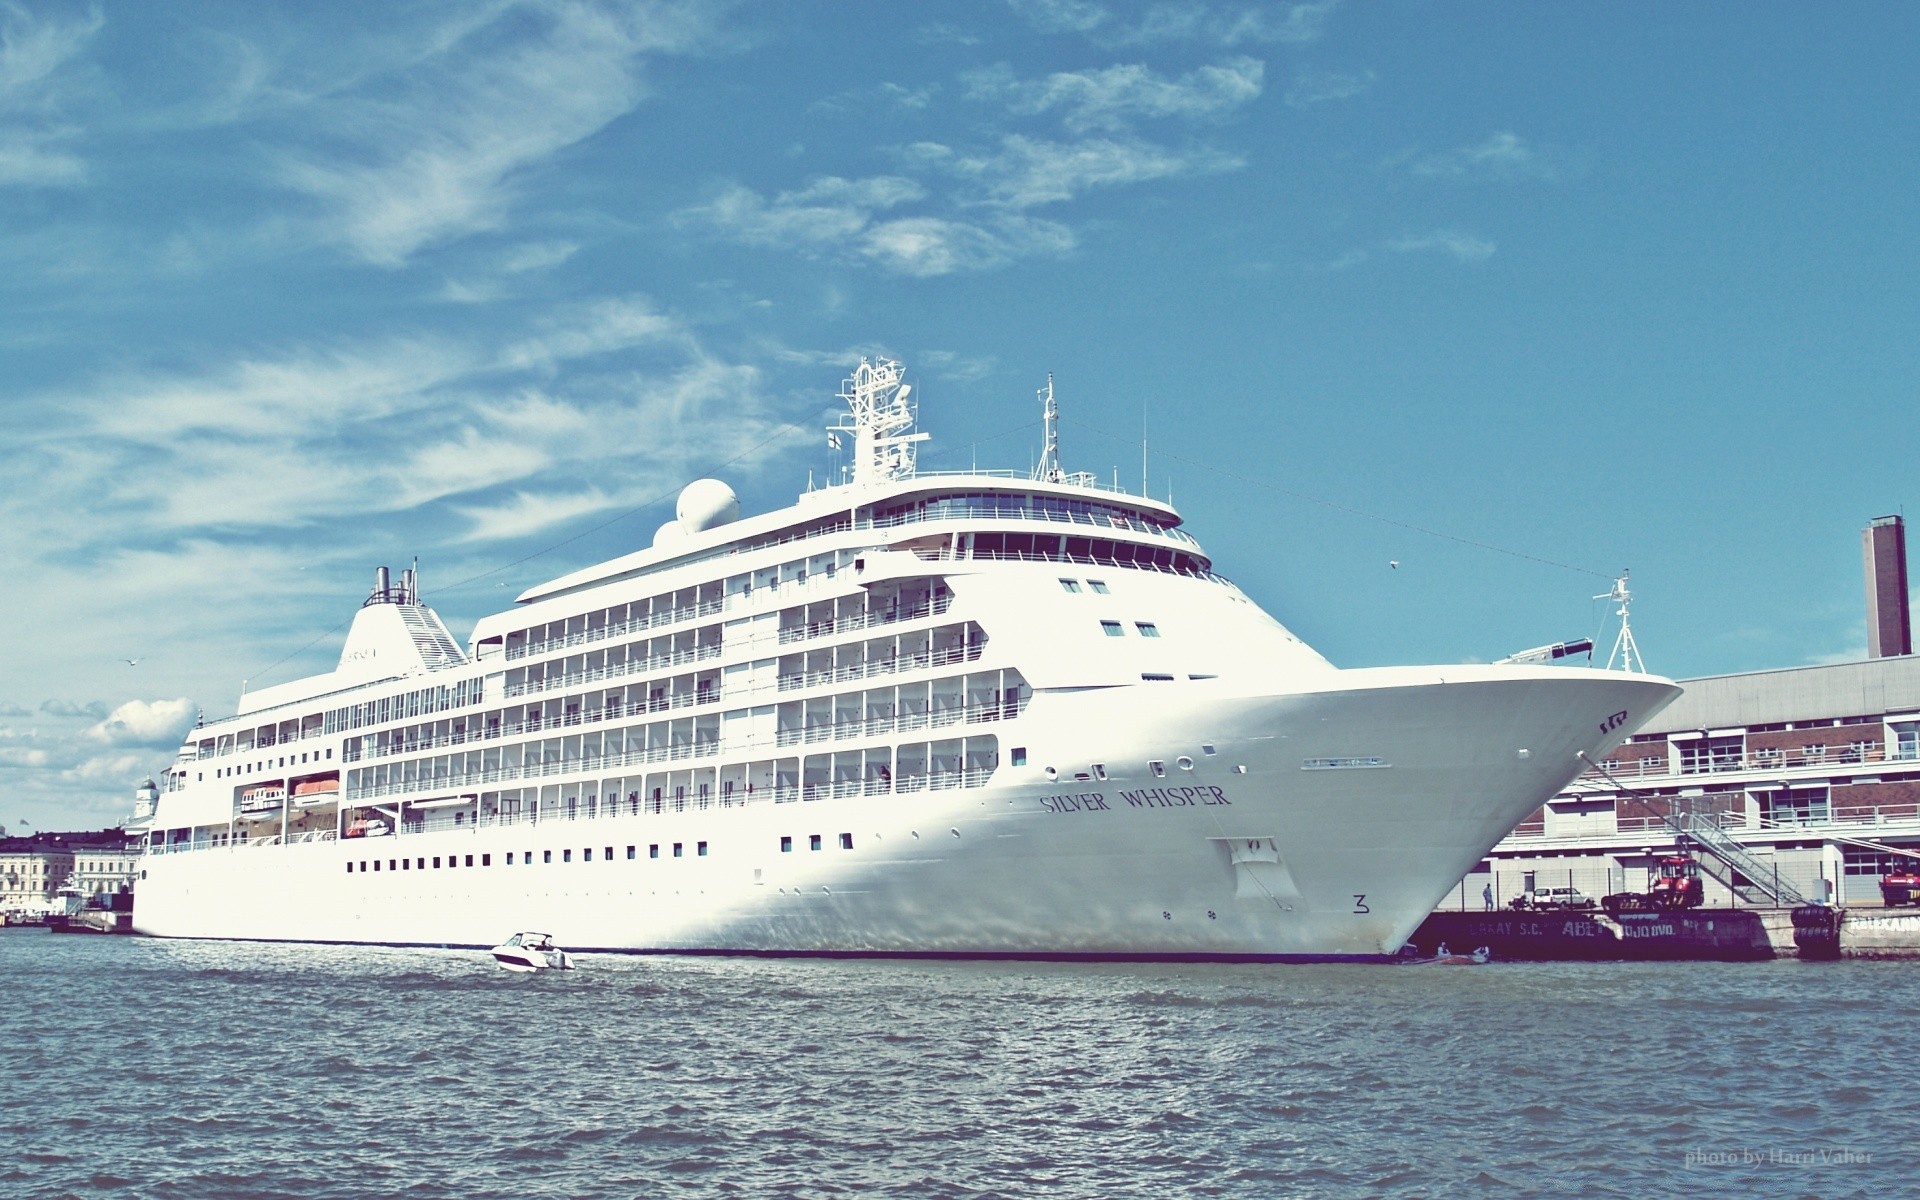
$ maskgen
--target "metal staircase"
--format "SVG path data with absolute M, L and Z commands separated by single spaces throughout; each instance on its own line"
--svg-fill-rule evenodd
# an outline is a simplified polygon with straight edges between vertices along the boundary
M 1712 814 L 1684 812 L 1666 816 L 1665 821 L 1680 836 L 1700 847 L 1707 855 L 1701 861 L 1702 869 L 1744 902 L 1756 903 L 1763 899 L 1782 907 L 1796 907 L 1809 902 L 1791 883 L 1779 877 L 1777 864 L 1761 859 L 1730 836 Z
M 1716 813 L 1685 810 L 1677 812 L 1654 812 L 1685 844 L 1690 842 L 1706 853 L 1700 861 L 1702 870 L 1728 889 L 1736 899 L 1753 905 L 1767 900 L 1781 907 L 1798 907 L 1810 901 L 1789 882 L 1780 878 L 1776 863 L 1761 858 L 1736 841 L 1720 824 Z M 1641 799 L 1635 790 L 1595 763 L 1583 750 L 1575 754 L 1626 795 Z M 1653 813 L 1652 805 L 1642 805 Z

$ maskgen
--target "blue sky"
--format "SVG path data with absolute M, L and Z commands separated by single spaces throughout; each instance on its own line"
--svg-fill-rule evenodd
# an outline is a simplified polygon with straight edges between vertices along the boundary
M 1173 497 L 1223 572 L 1340 665 L 1490 659 L 1532 644 L 1611 632 L 1592 596 L 1630 566 L 1647 665 L 1677 677 L 1861 657 L 1866 642 L 1858 530 L 1920 496 L 1915 477 L 1917 10 L 1898 4 L 1713 6 L 1033 0 L 1004 3 L 0 3 L 0 540 L 9 570 L 0 613 L 13 633 L 0 683 L 0 824 L 47 829 L 112 822 L 197 712 L 230 713 L 241 687 L 327 669 L 376 565 L 420 557 L 430 599 L 458 634 L 527 585 L 644 544 L 688 478 L 726 477 L 752 512 L 783 505 L 828 458 L 822 434 L 839 380 L 862 352 L 903 358 L 921 396 L 927 467 L 1027 466 L 1039 444 L 1034 390 L 1055 372 L 1067 465 L 1138 487 L 1144 429 L 1150 492 Z

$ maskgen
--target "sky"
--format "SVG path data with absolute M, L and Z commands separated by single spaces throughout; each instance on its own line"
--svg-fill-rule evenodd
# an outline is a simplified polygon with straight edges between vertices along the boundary
M 1219 569 L 1339 666 L 1482 660 L 1582 635 L 1612 646 L 1610 581 L 1630 567 L 1634 632 L 1649 669 L 1677 678 L 1865 657 L 1861 528 L 1920 499 L 1914 448 L 1919 376 L 1919 9 L 1907 4 L 1591 5 L 1228 0 L 731 3 L 561 0 L 168 3 L 0 0 L 0 623 L 0 823 L 16 832 L 115 824 L 196 717 L 230 715 L 243 690 L 330 669 L 375 567 L 420 561 L 426 595 L 458 637 L 529 585 L 646 545 L 689 479 L 725 478 L 751 514 L 780 507 L 828 469 L 834 392 L 861 354 L 901 359 L 920 399 L 924 468 L 1030 467 L 1040 443 L 1036 390 L 1054 373 L 1065 466 L 1142 488 L 1176 504 Z

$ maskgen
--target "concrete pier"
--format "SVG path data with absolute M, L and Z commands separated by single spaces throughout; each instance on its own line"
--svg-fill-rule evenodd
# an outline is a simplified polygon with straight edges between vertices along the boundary
M 1857 906 L 1826 910 L 1833 936 L 1819 937 L 1819 926 L 1804 916 L 1798 928 L 1792 908 L 1698 909 L 1671 912 L 1625 913 L 1613 918 L 1597 911 L 1555 912 L 1436 912 L 1426 919 L 1410 939 L 1424 954 L 1431 955 L 1442 942 L 1460 953 L 1486 945 L 1497 960 L 1518 961 L 1759 961 L 1779 957 L 1862 959 L 1920 958 L 1920 908 L 1886 908 Z

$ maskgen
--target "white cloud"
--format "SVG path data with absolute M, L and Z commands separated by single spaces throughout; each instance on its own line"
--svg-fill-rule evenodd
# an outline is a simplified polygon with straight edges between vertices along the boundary
M 967 75 L 970 98 L 1003 100 L 1015 115 L 1032 115 L 1060 111 L 1064 128 L 1076 133 L 1125 130 L 1140 118 L 1208 118 L 1233 110 L 1260 96 L 1265 66 L 1258 60 L 1243 56 L 1199 68 L 1174 81 L 1141 64 L 1125 64 L 1089 71 L 1055 73 L 1043 79 L 1019 81 L 1004 64 Z
M 1497 250 L 1494 243 L 1457 230 L 1439 230 L 1428 234 L 1406 236 L 1385 243 L 1383 248 L 1398 253 L 1412 253 L 1435 252 L 1444 254 L 1462 263 L 1483 261 Z
M 578 491 L 541 493 L 518 491 L 503 500 L 488 505 L 456 506 L 455 511 L 472 523 L 464 538 L 469 541 L 490 541 L 522 537 L 541 532 L 579 517 L 620 506 L 630 501 L 612 496 L 597 487 Z
M 131 700 L 114 709 L 111 715 L 87 732 L 89 737 L 112 746 L 163 749 L 177 747 L 199 714 L 197 706 L 184 698 L 155 701 Z
M 1077 242 L 1071 230 L 1055 222 L 1009 215 L 984 224 L 931 217 L 904 219 L 880 223 L 864 233 L 859 250 L 863 255 L 904 275 L 935 276 L 966 270 L 986 270 L 1034 255 L 1060 256 L 1072 250 Z
M 1405 152 L 1390 160 L 1390 165 L 1404 164 L 1416 176 L 1461 181 L 1491 180 L 1548 179 L 1556 177 L 1560 169 L 1553 159 L 1511 132 L 1496 132 L 1480 143 L 1447 151 L 1430 153 Z
M 1053 34 L 1079 34 L 1100 45 L 1115 46 L 1197 41 L 1233 46 L 1251 43 L 1300 43 L 1316 40 L 1323 34 L 1325 21 L 1340 0 L 1322 0 L 1316 3 L 1205 2 L 1201 0 L 1167 0 L 1147 5 L 1136 20 L 1124 20 L 1104 5 L 1084 0 L 1010 0 L 1011 6 L 1039 32 Z
M 50 699 L 41 703 L 40 712 L 54 717 L 69 718 L 91 717 L 97 720 L 106 716 L 106 707 L 99 701 L 91 701 L 84 705 L 64 699 Z
M 105 20 L 97 10 L 69 19 L 39 16 L 16 3 L 0 3 L 0 186 L 69 186 L 83 182 L 87 176 L 86 163 L 76 152 L 62 147 L 81 133 L 66 112 L 95 88 L 93 76 L 81 56 Z
M 1092 188 L 1133 184 L 1175 176 L 1186 177 L 1236 170 L 1245 164 L 1236 156 L 1208 148 L 1180 152 L 1137 139 L 1096 138 L 1064 143 L 1010 134 L 992 152 L 952 155 L 945 163 L 947 171 L 983 184 L 985 199 L 1017 210 L 1067 201 Z
M 1295 76 L 1286 93 L 1285 101 L 1290 107 L 1303 108 L 1322 102 L 1350 98 L 1368 91 L 1377 80 L 1376 72 L 1368 71 L 1346 73 L 1327 71 L 1308 71 Z
M 1008 0 L 1009 6 L 1032 26 L 1043 33 L 1087 33 L 1112 20 L 1112 15 L 1103 5 L 1086 0 Z
M 686 10 L 666 4 L 613 9 L 584 4 L 498 5 L 445 33 L 443 44 L 381 77 L 363 81 L 353 93 L 326 96 L 315 111 L 328 117 L 325 142 L 283 155 L 278 174 L 281 184 L 313 198 L 326 213 L 320 231 L 372 264 L 401 267 L 423 248 L 503 226 L 524 175 L 633 109 L 646 94 L 638 72 L 645 54 L 683 49 L 699 39 L 699 21 Z M 537 37 L 523 36 L 535 22 L 542 26 Z
M 568 261 L 579 251 L 580 246 L 574 242 L 554 240 L 524 243 L 513 248 L 504 255 L 500 264 L 501 270 L 510 274 L 517 274 L 548 269 Z

